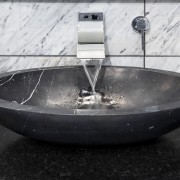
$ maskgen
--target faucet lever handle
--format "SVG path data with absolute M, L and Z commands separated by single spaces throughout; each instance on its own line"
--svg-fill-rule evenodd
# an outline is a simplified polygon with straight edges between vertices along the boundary
M 136 17 L 132 22 L 132 26 L 135 31 L 141 34 L 142 42 L 142 49 L 144 52 L 145 48 L 145 34 L 148 29 L 149 31 L 150 25 L 150 24 L 147 18 L 146 18 L 142 16 L 138 16 L 140 17 Z
M 144 52 L 145 48 L 145 31 L 142 30 L 141 33 L 142 45 L 142 49 Z

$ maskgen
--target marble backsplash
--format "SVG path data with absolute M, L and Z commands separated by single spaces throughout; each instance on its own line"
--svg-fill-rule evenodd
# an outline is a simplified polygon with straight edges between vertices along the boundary
M 133 66 L 151 68 L 180 72 L 180 2 L 177 0 L 146 0 L 145 4 L 143 0 L 12 0 L 0 0 L 0 68 L 1 72 L 12 71 L 23 69 L 71 65 L 78 65 L 81 63 L 76 58 L 77 28 L 77 16 L 78 12 L 103 12 L 105 15 L 105 42 L 107 59 L 104 61 L 104 65 L 126 66 Z M 146 35 L 146 44 L 145 53 L 141 48 L 141 36 L 132 30 L 131 25 L 132 20 L 137 16 L 142 16 L 145 14 L 151 24 L 151 29 Z
M 36 68 L 47 67 L 65 66 L 74 65 L 82 65 L 82 63 L 74 57 L 60 56 L 62 57 L 50 57 L 38 56 L 32 57 L 26 56 L 23 56 L 19 57 L 0 57 L 0 72 L 14 71 L 24 69 Z M 143 67 L 143 58 L 139 57 L 110 57 L 105 59 L 107 60 L 103 61 L 104 66 L 105 65 L 119 66 L 119 65 L 123 66 L 142 67 Z
M 151 24 L 151 29 L 147 35 L 146 38 L 146 55 L 165 56 L 180 56 L 180 1 L 178 0 L 147 0 L 146 5 L 146 16 L 149 20 Z
M 134 17 L 144 14 L 144 9 L 143 0 L 130 0 L 125 3 L 125 1 L 117 0 L 66 0 L 68 1 L 58 0 L 54 2 L 43 0 L 40 2 L 37 1 L 33 2 L 16 1 L 12 3 L 9 2 L 5 3 L 1 3 L 0 10 L 0 24 L 1 28 L 0 35 L 0 54 L 7 55 L 76 55 L 78 15 L 78 12 L 103 12 L 105 16 L 105 33 L 106 55 L 142 55 L 143 53 L 140 46 L 136 46 L 140 43 L 140 39 L 131 27 L 131 23 Z

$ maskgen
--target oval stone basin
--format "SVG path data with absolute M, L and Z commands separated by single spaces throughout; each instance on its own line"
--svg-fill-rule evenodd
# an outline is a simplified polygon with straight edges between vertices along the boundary
M 139 142 L 156 138 L 165 134 L 175 129 L 180 127 L 180 74 L 148 69 L 135 68 L 111 67 L 102 66 L 96 87 L 98 103 L 94 105 L 90 102 L 92 97 L 89 83 L 85 73 L 83 67 L 73 66 L 75 67 L 67 67 L 39 69 L 33 69 L 1 74 L 0 77 L 0 124 L 20 134 L 34 139 L 65 144 L 79 144 L 83 145 L 104 144 L 117 144 Z

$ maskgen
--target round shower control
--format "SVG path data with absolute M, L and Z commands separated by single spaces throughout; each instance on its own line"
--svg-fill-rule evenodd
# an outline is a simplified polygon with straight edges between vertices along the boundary
M 133 28 L 136 32 L 141 33 L 142 31 L 147 32 L 145 31 L 149 30 L 150 26 L 150 24 L 147 18 L 143 16 L 140 16 L 136 17 L 134 20 L 133 18 L 132 25 Z
M 142 16 L 140 16 L 136 17 L 134 20 L 133 18 L 132 25 L 132 26 L 135 31 L 136 32 L 141 34 L 142 42 L 142 49 L 144 52 L 145 48 L 145 34 L 148 29 L 149 31 L 150 25 L 150 24 L 147 18 L 146 18 Z

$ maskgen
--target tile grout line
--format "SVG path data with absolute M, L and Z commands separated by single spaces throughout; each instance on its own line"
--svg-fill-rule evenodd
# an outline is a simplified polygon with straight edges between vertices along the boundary
M 0 57 L 60 57 L 58 58 L 65 57 L 76 57 L 76 55 L 0 55 Z M 143 55 L 106 55 L 107 58 L 112 57 L 143 57 Z
M 146 55 L 146 57 L 154 57 L 152 58 L 158 57 L 156 58 L 163 57 L 168 57 L 166 58 L 171 57 L 179 57 L 180 59 L 180 55 Z
M 0 57 L 76 57 L 76 55 L 0 55 Z M 135 55 L 131 54 L 133 55 L 106 55 L 106 57 L 143 57 L 143 55 Z
M 146 68 L 146 34 L 145 34 L 144 38 L 145 46 L 144 44 L 145 48 L 144 46 L 144 52 L 143 63 L 143 67 Z M 146 0 L 144 0 L 144 17 L 146 17 Z

